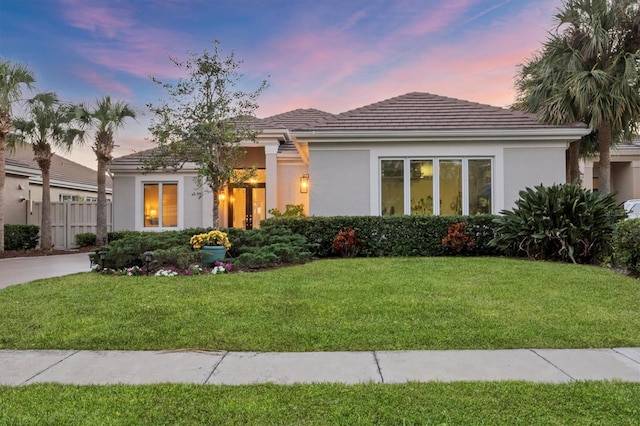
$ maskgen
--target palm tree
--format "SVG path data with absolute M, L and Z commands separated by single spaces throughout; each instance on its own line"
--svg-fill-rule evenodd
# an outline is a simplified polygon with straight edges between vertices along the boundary
M 96 130 L 94 143 L 92 147 L 97 159 L 97 182 L 98 186 L 97 207 L 96 247 L 100 247 L 105 244 L 107 239 L 107 213 L 106 184 L 106 167 L 113 160 L 112 153 L 114 146 L 114 131 L 123 126 L 126 118 L 135 119 L 136 115 L 133 109 L 126 103 L 120 101 L 112 103 L 110 96 L 106 96 L 101 99 L 97 100 L 95 105 L 91 110 L 81 105 L 78 109 L 78 118 L 83 122 Z
M 45 250 L 52 250 L 51 217 L 50 174 L 51 159 L 53 155 L 53 147 L 61 148 L 69 152 L 75 140 L 82 140 L 83 132 L 69 125 L 75 117 L 74 111 L 70 105 L 62 105 L 56 93 L 48 92 L 39 94 L 27 101 L 28 109 L 28 119 L 19 118 L 14 120 L 15 133 L 10 134 L 8 140 L 10 149 L 22 144 L 27 143 L 31 145 L 34 155 L 34 159 L 38 164 L 42 174 L 42 212 L 40 232 L 40 249 Z
M 599 190 L 605 194 L 611 193 L 610 164 L 610 151 L 613 140 L 632 134 L 640 116 L 640 6 L 636 0 L 568 0 L 563 3 L 564 8 L 555 16 L 558 26 L 544 45 L 541 53 L 522 67 L 516 85 L 519 95 L 516 105 L 528 111 L 539 113 L 543 121 L 551 123 L 565 123 L 578 120 L 585 122 L 594 130 L 598 140 L 599 162 Z
M 12 128 L 12 105 L 22 97 L 22 84 L 30 89 L 35 80 L 33 72 L 25 66 L 18 64 L 13 64 L 8 61 L 4 61 L 0 59 L 0 253 L 4 252 L 4 197 L 5 175 L 6 171 L 5 164 L 6 139 Z

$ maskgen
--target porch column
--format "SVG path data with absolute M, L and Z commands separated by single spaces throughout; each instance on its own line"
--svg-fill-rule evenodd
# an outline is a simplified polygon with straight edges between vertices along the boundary
M 272 145 L 265 145 L 265 157 L 266 179 L 266 206 L 267 218 L 272 217 L 267 211 L 278 207 L 278 181 L 277 158 L 279 143 Z
M 632 185 L 632 199 L 640 199 L 640 161 L 632 161 L 631 163 L 632 181 L 631 179 Z
M 584 189 L 588 189 L 593 190 L 593 160 L 591 159 L 588 161 L 581 159 L 580 162 L 580 168 L 582 173 L 581 180 L 581 185 Z

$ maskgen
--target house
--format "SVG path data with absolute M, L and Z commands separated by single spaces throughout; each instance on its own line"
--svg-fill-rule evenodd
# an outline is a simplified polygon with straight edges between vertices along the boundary
M 6 164 L 4 196 L 5 203 L 4 210 L 6 224 L 20 224 L 35 223 L 32 219 L 34 204 L 42 202 L 42 175 L 38 165 L 34 158 L 32 149 L 29 145 L 6 151 L 5 166 Z M 58 155 L 54 154 L 51 161 L 50 176 L 51 202 L 86 201 L 97 201 L 97 180 L 96 171 Z M 112 198 L 112 180 L 107 176 L 106 190 L 108 199 Z
M 621 203 L 631 199 L 640 199 L 640 137 L 635 139 L 621 143 L 612 149 L 610 154 L 611 176 L 611 191 L 616 193 L 616 202 Z M 580 159 L 580 169 L 582 176 L 582 186 L 589 189 L 598 190 L 599 167 L 598 156 Z
M 427 214 L 443 215 L 493 213 L 512 206 L 523 188 L 541 184 L 548 185 L 565 181 L 565 158 L 568 144 L 591 131 L 582 124 L 556 126 L 540 124 L 535 115 L 426 93 L 410 93 L 335 115 L 314 109 L 300 109 L 254 121 L 259 132 L 257 142 L 242 142 L 247 153 L 242 166 L 258 167 L 257 179 L 243 186 L 230 188 L 220 196 L 220 222 L 223 227 L 249 228 L 258 226 L 272 208 L 284 209 L 286 204 L 303 204 L 308 215 L 394 215 Z M 160 171 L 144 174 L 139 169 L 150 150 L 114 159 L 110 168 L 114 186 L 114 229 L 157 230 L 211 225 L 212 196 L 194 196 L 194 170 L 186 167 L 178 171 Z

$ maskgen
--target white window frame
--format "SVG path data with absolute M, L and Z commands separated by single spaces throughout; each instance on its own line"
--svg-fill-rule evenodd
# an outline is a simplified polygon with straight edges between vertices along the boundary
M 158 175 L 155 180 L 145 176 L 146 179 L 137 179 L 135 198 L 137 200 L 135 211 L 135 226 L 137 230 L 154 232 L 158 231 L 175 230 L 184 229 L 184 214 L 183 212 L 185 207 L 182 203 L 183 199 L 182 195 L 184 191 L 182 179 L 176 178 L 176 175 Z M 159 203 L 159 223 L 157 227 L 145 227 L 144 220 L 144 185 L 155 184 L 160 184 L 158 198 L 162 200 L 162 188 L 163 184 L 173 184 L 177 185 L 177 226 L 173 227 L 163 226 L 161 221 L 162 215 L 162 203 Z
M 468 182 L 469 174 L 469 160 L 489 160 L 491 167 L 491 210 L 490 214 L 495 214 L 495 163 L 495 158 L 491 156 L 392 156 L 386 157 L 378 157 L 378 215 L 382 215 L 382 162 L 402 160 L 404 161 L 403 169 L 404 215 L 411 215 L 411 184 L 410 167 L 411 161 L 432 161 L 433 167 L 433 177 L 432 181 L 433 189 L 433 216 L 440 215 L 440 188 L 439 181 L 440 161 L 462 161 L 462 215 L 469 215 L 469 186 Z

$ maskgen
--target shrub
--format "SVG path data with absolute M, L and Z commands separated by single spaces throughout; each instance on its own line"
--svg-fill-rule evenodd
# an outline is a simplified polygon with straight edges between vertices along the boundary
M 75 242 L 76 246 L 81 247 L 90 247 L 95 245 L 96 234 L 92 233 L 88 232 L 89 233 L 82 233 L 76 234 L 75 238 Z
M 5 250 L 27 250 L 36 248 L 39 241 L 39 227 L 35 225 L 4 225 L 4 246 Z
M 229 230 L 230 238 L 235 242 L 229 254 L 232 258 L 232 263 L 235 268 L 256 269 L 285 264 L 303 263 L 311 259 L 311 253 L 308 249 L 306 240 L 303 236 L 293 233 L 284 227 L 272 226 L 272 227 L 247 230 Z
M 296 204 L 298 205 L 290 204 L 285 205 L 285 213 L 280 212 L 280 210 L 276 208 L 271 209 L 267 212 L 276 217 L 305 217 L 304 210 L 304 204 Z
M 199 252 L 191 250 L 191 248 L 182 246 L 178 246 L 165 249 L 158 249 L 153 252 L 153 262 L 150 268 L 152 270 L 159 268 L 174 266 L 180 269 L 185 270 L 200 262 L 200 256 Z
M 288 218 L 270 218 L 261 222 L 262 230 L 274 226 L 286 227 L 293 232 L 304 236 L 314 256 L 324 258 L 334 256 L 333 241 L 339 231 L 345 229 L 353 229 L 363 244 L 360 255 L 371 257 L 384 256 L 433 256 L 454 255 L 458 253 L 450 247 L 442 246 L 442 240 L 447 234 L 448 227 L 459 222 L 465 222 L 465 231 L 474 239 L 474 245 L 463 254 L 472 256 L 485 255 L 494 255 L 500 253 L 497 247 L 487 245 L 495 235 L 494 216 L 488 215 L 472 216 L 351 216 Z
M 640 218 L 624 220 L 618 223 L 614 231 L 613 243 L 614 247 L 614 260 L 616 264 L 623 266 L 629 271 L 635 274 L 640 274 Z
M 178 231 L 152 232 L 128 232 L 120 237 L 123 237 L 111 242 L 100 249 L 106 252 L 104 268 L 117 269 L 128 268 L 134 266 L 143 266 L 144 262 L 144 258 L 143 253 L 149 250 L 154 251 L 154 259 L 157 250 L 166 250 L 180 247 L 190 250 L 189 239 L 194 233 L 193 229 Z M 91 255 L 92 263 L 98 264 L 97 254 Z
M 520 191 L 520 197 L 512 211 L 502 210 L 502 216 L 495 219 L 498 234 L 490 243 L 508 252 L 537 259 L 554 260 L 577 263 L 594 264 L 602 262 L 612 252 L 612 235 L 616 223 L 626 215 L 623 209 L 616 205 L 613 194 L 605 195 L 584 189 L 575 184 L 555 185 L 547 187 L 541 185 Z
M 363 245 L 362 241 L 358 238 L 357 238 L 355 230 L 350 229 L 339 231 L 338 235 L 334 238 L 333 245 L 334 250 L 339 253 L 343 257 L 356 257 Z
M 459 222 L 455 224 L 448 227 L 448 233 L 446 237 L 442 239 L 442 245 L 450 247 L 459 253 L 472 248 L 474 244 L 473 238 L 469 234 L 465 232 L 465 226 L 466 226 L 464 222 Z

